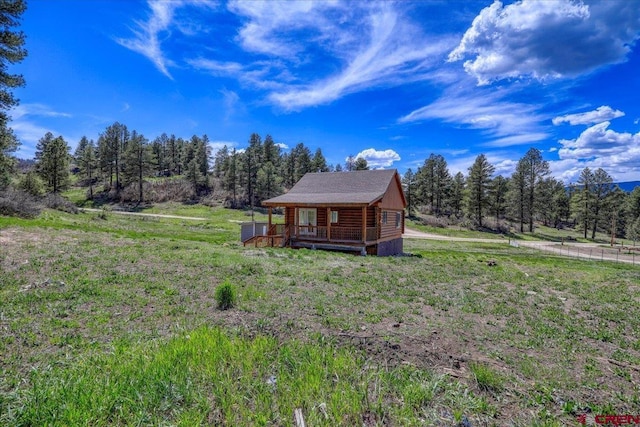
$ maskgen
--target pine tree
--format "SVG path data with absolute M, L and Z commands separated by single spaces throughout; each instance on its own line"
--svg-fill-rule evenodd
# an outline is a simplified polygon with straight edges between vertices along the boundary
M 577 183 L 578 185 L 578 190 L 573 195 L 572 200 L 573 210 L 577 218 L 578 222 L 582 224 L 585 240 L 587 237 L 588 230 L 592 222 L 592 209 L 594 176 L 592 171 L 587 167 L 582 170 Z
M 460 217 L 463 210 L 463 203 L 465 195 L 466 183 L 465 177 L 461 172 L 457 172 L 452 181 L 450 197 L 448 203 L 450 207 L 452 214 L 458 218 Z
M 489 188 L 491 180 L 491 176 L 496 168 L 489 163 L 485 155 L 482 154 L 477 157 L 473 164 L 469 169 L 469 175 L 467 181 L 467 211 L 470 218 L 474 220 L 479 227 L 482 227 L 482 219 L 489 207 Z
M 508 180 L 501 175 L 497 175 L 491 182 L 489 189 L 491 210 L 492 210 L 495 216 L 496 226 L 499 226 L 500 218 L 505 215 L 507 203 L 506 199 L 508 188 Z
M 144 179 L 153 169 L 154 165 L 153 151 L 147 140 L 143 135 L 133 131 L 123 155 L 123 178 L 125 185 L 135 183 L 138 188 L 138 203 L 143 203 L 144 199 L 143 189 Z
M 362 157 L 358 157 L 355 161 L 354 164 L 354 168 L 353 170 L 357 171 L 368 170 L 370 169 L 368 165 L 368 163 L 366 159 Z
M 80 170 L 80 176 L 89 184 L 89 200 L 93 199 L 93 181 L 99 164 L 99 160 L 96 154 L 96 148 L 93 140 L 89 140 L 83 135 L 74 154 L 75 161 Z
M 47 190 L 55 194 L 67 188 L 69 184 L 69 168 L 70 162 L 69 147 L 61 136 L 55 137 L 49 131 L 44 137 L 40 139 L 36 147 L 36 170 L 45 183 Z
M 609 202 L 608 198 L 614 189 L 612 177 L 602 168 L 598 168 L 593 175 L 593 185 L 592 214 L 593 218 L 592 229 L 592 234 L 591 238 L 595 239 L 596 232 L 599 224 L 603 221 L 603 213 L 606 213 L 609 209 Z
M 533 232 L 533 224 L 535 215 L 539 210 L 539 206 L 536 202 L 536 191 L 539 186 L 542 179 L 550 173 L 548 162 L 542 159 L 541 152 L 535 148 L 530 148 L 519 162 L 523 164 L 524 180 L 526 194 L 525 205 L 525 215 L 527 216 L 529 224 L 529 232 Z
M 326 160 L 320 148 L 318 148 L 315 152 L 312 158 L 311 162 L 312 166 L 311 167 L 313 172 L 327 172 L 331 169 L 327 166 Z
M 526 218 L 526 181 L 525 177 L 526 173 L 526 164 L 523 162 L 518 162 L 515 170 L 509 182 L 508 203 L 510 215 L 518 220 L 519 224 L 519 231 L 524 233 L 524 225 Z
M 13 95 L 11 89 L 24 86 L 25 82 L 21 75 L 7 73 L 8 66 L 22 61 L 28 53 L 24 48 L 25 36 L 21 31 L 12 31 L 11 28 L 19 25 L 22 15 L 26 9 L 26 2 L 22 0 L 2 0 L 0 4 L 0 32 L 1 36 L 0 49 L 0 191 L 10 184 L 10 177 L 14 167 L 15 161 L 11 153 L 15 152 L 19 143 L 13 132 L 8 126 L 9 118 L 7 111 L 18 104 L 18 100 Z
M 413 204 L 414 202 L 414 194 L 416 182 L 415 181 L 415 175 L 409 167 L 403 176 L 402 182 L 406 196 L 407 202 L 407 212 L 410 218 L 413 214 L 414 208 Z

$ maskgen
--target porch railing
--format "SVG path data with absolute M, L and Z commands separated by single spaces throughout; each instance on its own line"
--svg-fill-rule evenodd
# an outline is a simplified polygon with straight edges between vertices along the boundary
M 291 227 L 291 236 L 300 240 L 327 241 L 336 242 L 362 242 L 362 228 L 358 227 L 341 227 L 337 226 L 327 227 L 325 226 L 300 225 Z M 377 239 L 377 231 L 376 227 L 366 227 L 366 241 L 372 241 Z

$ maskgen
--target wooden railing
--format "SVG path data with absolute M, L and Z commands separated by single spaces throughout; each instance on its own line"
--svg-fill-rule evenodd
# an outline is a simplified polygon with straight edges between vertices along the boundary
M 291 236 L 303 240 L 325 241 L 338 242 L 362 242 L 362 228 L 358 227 L 345 227 L 333 226 L 329 228 L 325 226 L 316 226 L 308 225 L 306 226 L 292 226 L 291 231 Z M 376 227 L 368 227 L 366 230 L 366 237 L 367 241 L 372 241 L 377 239 L 377 231 Z

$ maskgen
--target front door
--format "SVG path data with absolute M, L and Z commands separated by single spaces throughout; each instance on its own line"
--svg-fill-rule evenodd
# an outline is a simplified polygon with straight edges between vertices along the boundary
M 298 213 L 299 235 L 311 235 L 315 236 L 317 233 L 316 225 L 317 227 L 317 213 L 316 208 L 298 208 Z

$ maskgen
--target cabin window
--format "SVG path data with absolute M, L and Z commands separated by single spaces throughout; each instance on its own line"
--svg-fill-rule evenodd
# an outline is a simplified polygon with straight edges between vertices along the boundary
M 401 215 L 400 213 L 396 213 L 396 227 L 397 229 L 401 227 Z
M 387 216 L 388 214 L 388 212 L 387 211 L 383 211 L 382 214 L 382 224 L 386 225 L 388 220 Z
M 337 223 L 338 221 L 338 211 L 331 211 L 331 223 Z

